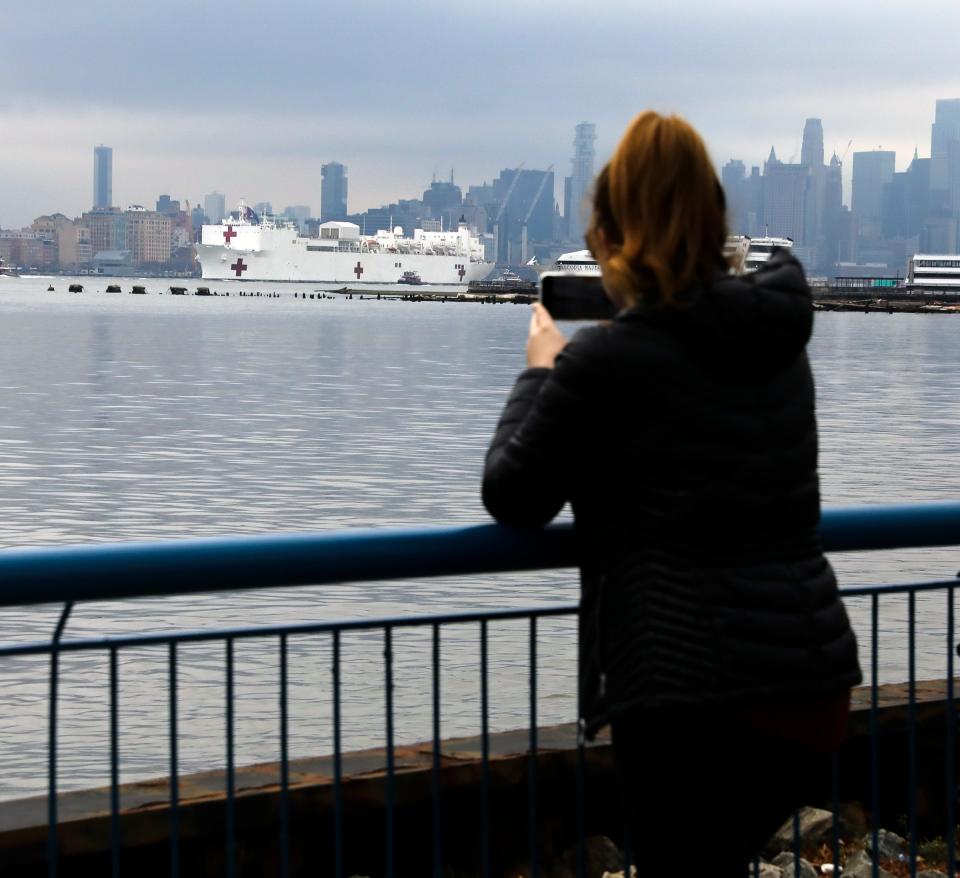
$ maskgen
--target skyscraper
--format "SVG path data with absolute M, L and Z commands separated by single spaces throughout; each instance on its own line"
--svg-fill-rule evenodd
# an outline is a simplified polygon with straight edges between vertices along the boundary
M 726 197 L 728 220 L 731 233 L 739 235 L 747 234 L 748 227 L 747 210 L 747 186 L 746 169 L 743 161 L 731 159 L 722 169 L 721 180 Z
M 564 214 L 569 240 L 581 242 L 584 235 L 586 213 L 585 200 L 590 190 L 594 175 L 596 128 L 595 123 L 583 122 L 575 127 L 574 151 L 571 176 L 565 180 L 564 193 L 565 200 Z
M 805 123 L 801 151 L 801 163 L 812 169 L 821 169 L 824 165 L 824 154 L 822 121 L 818 118 L 808 118 Z
M 807 170 L 808 174 L 805 215 L 804 241 L 810 249 L 810 259 L 811 267 L 820 267 L 824 260 L 822 256 L 826 249 L 824 237 L 824 221 L 825 175 L 822 121 L 818 118 L 807 118 L 804 127 L 801 152 L 801 163 Z
M 960 247 L 960 158 L 960 99 L 942 99 L 936 101 L 936 114 L 931 133 L 931 144 L 929 204 L 928 233 L 925 237 L 935 252 L 956 253 Z
M 348 186 L 347 169 L 343 164 L 334 161 L 321 165 L 321 207 L 320 216 L 321 222 L 346 220 L 347 214 L 347 198 Z
M 859 242 L 881 239 L 882 233 L 883 195 L 884 185 L 892 181 L 895 169 L 895 151 L 874 150 L 854 153 L 853 158 L 852 187 L 852 201 L 851 206 L 856 228 L 856 236 Z
M 224 195 L 215 191 L 204 196 L 204 213 L 209 223 L 216 224 L 220 223 L 226 216 L 226 200 Z
M 112 148 L 100 145 L 94 148 L 94 173 L 93 196 L 93 209 L 112 207 Z

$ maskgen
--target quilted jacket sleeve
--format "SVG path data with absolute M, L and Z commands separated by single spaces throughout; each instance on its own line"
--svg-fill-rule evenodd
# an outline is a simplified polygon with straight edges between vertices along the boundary
M 520 374 L 504 409 L 486 457 L 482 494 L 485 507 L 498 522 L 520 527 L 540 527 L 550 521 L 570 498 L 570 488 L 582 448 L 581 439 L 591 420 L 590 408 L 596 400 L 600 375 L 598 359 L 602 326 L 579 331 L 558 357 L 554 369 L 530 368 Z

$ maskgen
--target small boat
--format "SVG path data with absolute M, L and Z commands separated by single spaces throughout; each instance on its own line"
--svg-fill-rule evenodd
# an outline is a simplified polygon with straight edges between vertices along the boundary
M 133 286 L 131 290 L 131 294 L 143 295 L 146 294 L 146 290 L 144 286 Z
M 423 282 L 419 274 L 415 271 L 404 271 L 397 283 L 411 285 L 421 285 Z
M 170 293 L 173 295 L 186 295 L 186 287 L 172 286 L 170 288 Z
M 118 285 L 114 285 L 112 284 L 107 286 L 105 292 L 108 293 L 121 293 L 121 287 Z
M 68 291 L 72 293 L 83 293 L 83 285 L 79 284 L 72 284 L 68 286 Z
M 211 294 L 209 287 L 198 287 L 196 291 L 196 296 L 210 296 Z
M 493 279 L 491 283 L 504 286 L 513 286 L 525 283 L 521 277 L 510 269 L 505 269 L 500 276 Z
M 47 291 L 55 291 L 55 288 L 52 286 L 54 285 L 49 285 L 47 289 Z

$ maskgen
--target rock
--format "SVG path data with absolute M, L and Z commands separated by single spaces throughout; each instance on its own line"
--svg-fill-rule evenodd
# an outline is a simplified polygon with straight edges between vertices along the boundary
M 838 811 L 840 835 L 844 838 L 860 837 L 869 831 L 869 824 L 864 810 L 860 802 L 847 802 L 840 804 Z M 826 840 L 829 841 L 829 834 Z
M 878 833 L 878 851 L 874 852 L 872 833 L 867 833 L 862 840 L 867 851 L 881 860 L 898 860 L 907 855 L 908 844 L 904 838 L 888 830 L 880 829 Z
M 873 874 L 873 864 L 870 856 L 866 851 L 860 850 L 853 854 L 848 858 L 841 874 L 845 878 L 872 878 Z M 879 878 L 896 878 L 892 874 L 881 868 L 878 873 Z
M 829 837 L 832 829 L 834 816 L 831 811 L 809 807 L 803 807 L 799 812 L 799 832 L 801 844 L 807 843 L 818 844 Z M 787 820 L 767 843 L 766 848 L 767 857 L 772 858 L 783 851 L 792 851 L 794 846 L 794 822 L 792 817 Z
M 607 836 L 590 836 L 584 840 L 585 850 L 586 874 L 587 878 L 598 878 L 605 874 L 623 873 L 623 854 L 616 845 Z M 560 860 L 562 867 L 562 875 L 578 876 L 578 855 L 577 846 L 573 845 L 562 853 Z
M 783 878 L 792 878 L 796 875 L 795 860 L 793 853 L 784 851 L 773 858 L 772 864 L 780 868 Z M 817 878 L 817 871 L 809 862 L 801 858 L 800 865 L 799 878 Z

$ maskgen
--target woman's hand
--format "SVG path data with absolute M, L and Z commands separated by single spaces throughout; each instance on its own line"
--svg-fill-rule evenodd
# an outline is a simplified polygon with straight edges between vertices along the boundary
M 527 344 L 527 362 L 529 367 L 553 368 L 556 356 L 565 346 L 567 341 L 546 309 L 540 302 L 533 303 L 533 308 Z

